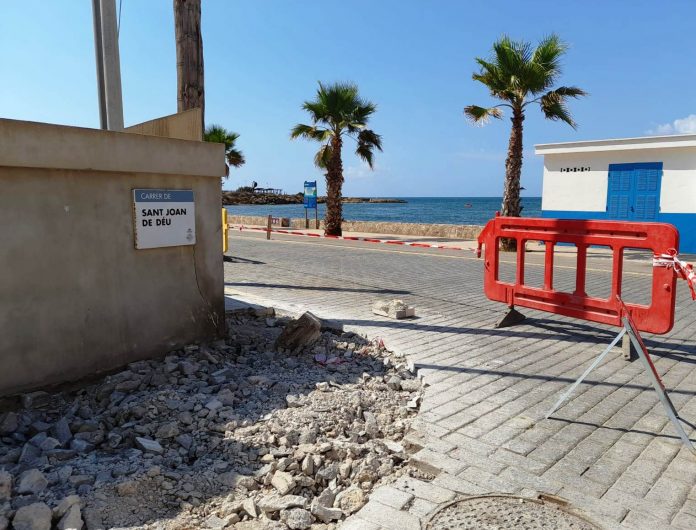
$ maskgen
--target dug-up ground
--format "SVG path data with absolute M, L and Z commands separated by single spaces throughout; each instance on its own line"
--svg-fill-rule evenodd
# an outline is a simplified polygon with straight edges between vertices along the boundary
M 28 530 L 126 528 L 167 529 L 335 529 L 367 502 L 374 487 L 419 472 L 409 467 L 405 438 L 420 403 L 421 384 L 404 360 L 389 352 L 379 340 L 370 341 L 352 333 L 345 333 L 307 314 L 297 321 L 258 311 L 228 313 L 228 338 L 211 344 L 187 346 L 160 359 L 133 363 L 123 370 L 98 380 L 48 392 L 25 394 L 14 406 L 0 413 L 0 529 Z

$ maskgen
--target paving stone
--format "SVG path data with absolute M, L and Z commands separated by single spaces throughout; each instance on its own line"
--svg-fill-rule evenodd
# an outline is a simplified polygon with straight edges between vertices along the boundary
M 431 483 L 408 477 L 401 477 L 391 485 L 397 489 L 411 494 L 418 498 L 421 498 L 436 503 L 442 503 L 450 500 L 455 496 L 452 491 L 439 487 Z
M 420 518 L 411 514 L 371 500 L 358 512 L 359 518 L 375 525 L 380 526 L 388 530 L 421 530 Z
M 374 523 L 369 522 L 355 515 L 346 520 L 342 525 L 340 530 L 381 530 L 383 527 Z
M 488 492 L 484 488 L 458 477 L 451 475 L 448 473 L 441 473 L 433 480 L 432 484 L 448 490 L 450 490 L 463 495 L 476 495 Z
M 451 473 L 457 474 L 462 471 L 468 465 L 461 459 L 456 456 L 452 457 L 424 448 L 411 456 L 410 463 L 419 469 L 427 473 L 434 475 L 438 475 L 441 471 L 446 470 Z
M 413 500 L 414 494 L 399 490 L 391 486 L 387 485 L 388 486 L 382 486 L 372 492 L 370 496 L 369 500 L 373 500 L 387 506 L 398 509 L 401 509 Z
M 438 508 L 439 504 L 419 498 L 414 500 L 414 501 L 409 508 L 409 513 L 410 513 L 416 516 L 420 519 L 423 519 L 431 515 Z

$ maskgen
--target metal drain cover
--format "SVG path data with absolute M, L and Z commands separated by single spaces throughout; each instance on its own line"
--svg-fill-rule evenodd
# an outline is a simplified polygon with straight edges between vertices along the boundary
M 426 526 L 426 530 L 461 530 L 465 529 L 480 530 L 554 530 L 558 529 L 571 530 L 597 530 L 598 527 L 582 517 L 569 512 L 562 506 L 557 503 L 537 499 L 500 495 L 471 497 L 449 503 L 432 515 Z

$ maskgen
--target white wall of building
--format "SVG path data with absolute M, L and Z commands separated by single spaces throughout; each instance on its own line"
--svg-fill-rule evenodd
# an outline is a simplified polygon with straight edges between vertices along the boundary
M 543 153 L 544 149 L 538 148 L 537 153 L 544 154 L 544 164 L 542 210 L 602 212 L 606 210 L 609 164 L 645 162 L 663 162 L 662 182 L 660 196 L 660 213 L 696 213 L 696 147 L 689 146 L 677 147 L 655 147 L 647 145 L 642 148 L 613 150 Z M 570 172 L 561 170 L 565 168 L 571 168 Z M 578 167 L 576 173 L 571 170 Z

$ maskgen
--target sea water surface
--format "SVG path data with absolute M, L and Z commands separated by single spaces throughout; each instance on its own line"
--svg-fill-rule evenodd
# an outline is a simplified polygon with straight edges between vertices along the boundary
M 501 206 L 501 197 L 398 197 L 408 202 L 404 203 L 349 203 L 343 205 L 343 218 L 352 221 L 372 221 L 447 224 L 464 224 L 483 225 L 499 211 Z M 290 205 L 230 205 L 226 207 L 230 215 L 247 215 L 301 218 L 305 216 L 303 204 L 292 204 Z M 541 213 L 541 197 L 522 197 L 523 217 L 538 217 Z M 323 218 L 325 211 L 325 204 L 319 204 L 319 217 Z M 310 219 L 314 217 L 314 210 L 309 210 Z

